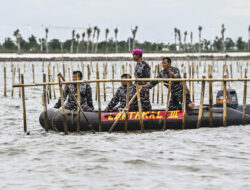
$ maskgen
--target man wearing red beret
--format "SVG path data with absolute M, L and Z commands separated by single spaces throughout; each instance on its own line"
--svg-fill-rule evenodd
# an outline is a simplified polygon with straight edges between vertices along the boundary
M 142 60 L 142 56 L 143 52 L 141 49 L 134 49 L 132 52 L 134 61 L 138 62 L 137 63 L 137 64 L 134 71 L 135 75 L 137 75 L 138 78 L 150 78 L 150 67 L 146 62 Z M 141 98 L 141 103 L 143 112 L 144 111 L 151 110 L 152 108 L 149 97 L 149 89 L 144 89 L 146 88 L 142 89 L 140 94 Z M 139 81 L 138 83 L 139 85 L 143 85 L 147 84 L 147 81 Z

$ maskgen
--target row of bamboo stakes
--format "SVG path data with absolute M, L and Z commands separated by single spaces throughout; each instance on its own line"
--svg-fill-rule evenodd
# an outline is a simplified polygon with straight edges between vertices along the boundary
M 99 125 L 99 132 L 103 131 L 102 130 L 101 119 L 101 109 L 100 86 L 100 82 L 107 82 L 136 81 L 136 93 L 138 101 L 140 121 L 141 132 L 144 132 L 144 127 L 143 122 L 141 105 L 140 98 L 140 89 L 138 85 L 138 81 L 144 80 L 149 81 L 155 81 L 157 80 L 161 82 L 166 81 L 166 79 L 104 79 L 99 79 L 99 70 L 97 66 L 96 71 L 96 80 L 79 81 L 62 82 L 61 78 L 65 80 L 61 74 L 58 74 L 58 82 L 46 82 L 46 74 L 43 74 L 43 83 L 29 84 L 24 84 L 24 76 L 25 75 L 21 74 L 21 84 L 15 85 L 13 87 L 21 87 L 22 91 L 23 113 L 24 128 L 24 132 L 27 132 L 26 112 L 25 99 L 25 92 L 24 88 L 30 86 L 43 86 L 43 101 L 45 117 L 45 125 L 46 131 L 48 130 L 47 111 L 47 104 L 46 100 L 47 94 L 46 92 L 47 86 L 55 85 L 59 85 L 60 95 L 61 97 L 62 111 L 64 122 L 64 128 L 65 134 L 68 134 L 67 124 L 64 105 L 63 94 L 63 90 L 62 85 L 65 84 L 66 85 L 74 83 L 77 84 L 77 92 L 80 93 L 80 83 L 89 82 L 87 83 L 95 82 L 97 86 L 98 111 L 99 119 L 98 121 Z M 250 78 L 247 78 L 247 69 L 245 69 L 245 75 L 244 79 L 230 79 L 226 78 L 226 74 L 223 79 L 213 79 L 211 73 L 209 73 L 209 77 L 206 79 L 205 75 L 200 79 L 186 79 L 186 72 L 183 79 L 167 79 L 170 82 L 168 90 L 166 108 L 166 114 L 165 116 L 163 130 L 167 129 L 167 116 L 171 90 L 171 83 L 175 81 L 183 81 L 183 103 L 182 110 L 183 114 L 182 123 L 182 129 L 185 129 L 186 123 L 186 93 L 187 87 L 186 83 L 190 81 L 193 82 L 201 82 L 201 90 L 199 111 L 197 125 L 197 129 L 201 126 L 203 111 L 203 107 L 205 87 L 205 83 L 208 82 L 209 84 L 209 124 L 211 128 L 213 125 L 213 110 L 212 106 L 213 102 L 212 84 L 219 81 L 223 82 L 223 126 L 227 127 L 227 115 L 226 96 L 227 82 L 232 81 L 244 81 L 243 106 L 243 113 L 242 124 L 245 125 L 246 121 L 246 109 L 247 87 L 247 81 L 250 81 Z M 80 115 L 79 111 L 80 107 L 80 98 L 74 100 L 78 103 L 78 124 L 77 131 L 80 132 Z M 122 113 L 126 112 L 127 113 L 129 109 L 129 105 L 128 100 L 129 95 L 127 93 L 127 104 Z M 125 126 L 125 130 L 127 133 L 127 123 Z M 128 118 L 126 117 L 126 124 L 127 122 Z M 118 121 L 114 122 L 117 123 Z M 129 93 L 129 91 L 126 92 Z
M 156 103 L 163 105 L 164 103 L 164 87 L 163 82 L 159 85 L 158 85 L 152 89 L 152 103 L 155 103 L 155 95 L 156 97 Z M 189 78 L 195 78 L 195 73 L 197 73 L 197 79 L 199 76 L 199 68 L 200 62 L 195 65 L 195 62 L 190 63 L 192 64 L 187 63 L 188 69 Z M 58 64 L 51 69 L 51 63 L 47 64 L 48 82 L 54 82 L 56 77 L 55 76 L 55 70 L 57 65 L 57 72 L 59 72 L 59 68 Z M 229 72 L 228 65 L 224 62 L 223 67 L 222 78 L 225 74 L 227 78 L 233 78 L 232 64 L 230 64 L 230 77 Z M 18 68 L 14 67 L 14 64 L 11 64 L 12 80 L 12 86 L 15 82 L 15 78 L 16 70 L 18 70 L 18 79 L 20 84 L 20 67 Z M 62 71 L 64 78 L 66 75 L 66 70 L 68 73 L 69 82 L 71 79 L 71 72 L 73 69 L 73 64 L 71 64 L 71 68 L 65 66 L 65 64 L 62 64 Z M 56 98 L 55 86 L 48 86 L 48 90 L 49 96 L 47 99 L 48 103 L 52 98 L 52 92 L 55 100 Z M 86 64 L 87 79 L 90 80 L 91 75 L 93 72 L 93 64 Z M 192 101 L 195 102 L 195 94 L 193 82 L 189 81 L 189 88 Z M 132 75 L 132 64 L 125 64 L 127 65 L 122 65 L 121 69 L 121 73 L 124 74 L 126 69 Z M 213 72 L 215 72 L 215 66 L 214 62 L 208 65 L 208 69 L 207 69 L 206 61 L 204 64 L 204 73 L 206 73 L 206 70 Z M 154 78 L 156 77 L 158 73 L 161 69 L 161 65 L 158 64 L 152 70 Z M 106 79 L 108 74 L 107 63 L 104 63 L 102 69 L 103 67 L 103 79 Z M 6 77 L 6 68 L 4 65 L 4 96 L 7 96 Z M 117 68 L 117 64 L 112 64 L 112 79 L 114 79 Z M 103 82 L 103 97 L 105 103 L 107 100 L 106 86 Z M 35 84 L 35 66 L 36 65 L 32 64 L 32 80 Z M 241 73 L 241 79 L 242 77 L 242 65 L 237 61 L 237 71 Z M 81 62 L 81 71 L 85 74 L 85 65 Z M 182 63 L 181 67 L 182 73 L 186 73 L 186 68 Z M 46 67 L 44 62 L 42 62 L 42 72 L 45 72 Z M 114 95 L 115 90 L 114 83 L 112 83 L 112 94 Z M 12 87 L 11 94 L 12 98 L 14 94 L 14 88 Z M 97 100 L 97 85 L 96 87 L 95 100 Z M 21 97 L 21 92 L 19 88 L 19 97 Z M 27 69 L 24 63 L 24 71 Z M 218 71 L 218 61 L 217 63 L 217 73 Z M 230 88 L 230 83 L 228 83 L 228 87 Z M 247 62 L 246 68 L 248 68 L 248 64 Z M 223 83 L 221 87 L 223 90 Z M 150 65 L 153 67 L 153 63 Z M 80 66 L 78 63 L 78 69 Z M 156 93 L 154 92 L 156 88 Z M 161 100 L 159 99 L 161 95 Z M 98 66 L 98 63 L 95 65 Z M 53 70 L 53 72 L 50 71 Z

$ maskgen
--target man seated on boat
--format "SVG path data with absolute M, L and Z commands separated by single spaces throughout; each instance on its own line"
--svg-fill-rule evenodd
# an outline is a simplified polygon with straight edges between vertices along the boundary
M 86 83 L 81 83 L 80 86 L 80 104 L 84 112 L 85 111 L 90 112 L 94 110 L 94 108 L 92 98 L 92 90 L 90 85 Z M 65 87 L 63 91 L 64 98 L 64 102 L 68 96 L 68 99 L 66 103 L 65 104 L 65 109 L 72 110 L 77 110 L 77 104 L 74 100 L 69 91 L 67 87 Z M 70 85 L 67 85 L 77 99 L 77 84 L 68 84 Z M 73 71 L 73 76 L 72 80 L 75 81 L 77 81 L 77 75 L 79 75 L 79 78 L 81 81 L 82 77 L 82 72 L 80 71 Z M 60 108 L 61 106 L 61 98 L 60 97 L 58 101 L 55 105 L 54 108 Z
M 183 95 L 183 82 L 172 82 L 171 87 L 171 96 L 169 106 L 169 110 L 180 110 L 182 109 Z M 162 61 L 163 70 L 159 72 L 157 78 L 181 78 L 180 71 L 178 68 L 171 66 L 171 59 L 168 57 L 164 57 Z M 189 91 L 187 87 L 186 100 L 186 108 L 189 109 L 193 109 L 194 107 L 194 103 L 191 101 Z M 160 82 L 156 81 L 151 81 L 144 85 L 142 85 L 142 88 L 151 88 L 158 84 Z M 166 81 L 164 85 L 168 87 L 168 81 Z
M 143 62 L 142 56 L 143 54 L 143 50 L 139 49 L 134 49 L 132 52 L 134 61 L 137 63 L 134 70 L 134 74 L 139 78 L 150 78 L 150 72 L 151 68 L 150 67 L 144 60 Z M 145 88 L 141 90 L 140 95 L 142 110 L 145 111 L 151 110 L 152 108 L 149 97 L 149 89 L 145 89 Z M 147 81 L 139 81 L 138 83 L 139 85 L 143 85 L 147 83 Z
M 121 85 L 117 90 L 114 96 L 111 100 L 107 107 L 106 107 L 105 111 L 108 112 L 118 112 L 120 108 L 121 109 L 126 107 L 127 86 L 128 84 L 129 86 L 129 100 L 132 99 L 132 98 L 136 92 L 136 86 L 131 82 L 122 81 L 121 84 Z M 130 105 L 129 107 L 129 111 L 136 111 L 138 110 L 138 106 L 136 98 Z M 120 77 L 123 79 L 130 78 L 131 80 L 131 75 L 129 74 L 124 74 Z M 119 103 L 120 103 L 118 106 L 116 105 Z

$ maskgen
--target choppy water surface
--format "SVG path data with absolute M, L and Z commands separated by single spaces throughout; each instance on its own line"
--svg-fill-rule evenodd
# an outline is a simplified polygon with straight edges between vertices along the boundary
M 3 97 L 3 75 L 1 66 L 0 95 L 0 179 L 0 189 L 118 189 L 250 189 L 250 125 L 211 129 L 207 128 L 188 130 L 157 132 L 141 134 L 128 133 L 130 134 L 116 133 L 111 134 L 103 133 L 94 134 L 88 133 L 80 135 L 72 134 L 65 136 L 61 133 L 51 132 L 47 133 L 39 126 L 38 117 L 42 110 L 41 99 L 42 89 L 38 87 L 26 89 L 27 121 L 30 135 L 23 134 L 22 107 L 21 100 L 18 96 L 17 88 L 12 99 L 11 94 L 11 80 L 10 63 L 6 63 L 8 76 L 7 97 Z M 242 102 L 243 84 L 235 83 L 230 86 L 237 89 L 239 102 Z M 31 69 L 31 63 L 26 63 L 25 82 L 32 82 Z M 41 63 L 34 63 L 36 67 L 36 82 L 40 82 L 42 77 L 41 68 Z M 197 103 L 198 105 L 200 84 L 195 85 Z M 107 90 L 111 99 L 111 85 L 107 85 Z M 239 77 L 236 68 L 234 63 L 234 77 Z M 215 71 L 214 76 L 221 77 L 220 66 L 219 72 Z M 220 89 L 220 83 L 214 86 L 214 91 Z M 15 63 L 20 66 L 24 73 L 23 63 Z M 108 102 L 102 102 L 103 109 Z M 200 77 L 203 73 L 203 66 L 200 72 Z M 55 103 L 54 98 L 49 107 Z M 77 69 L 77 63 L 72 65 Z M 116 74 L 119 78 L 119 68 Z M 93 92 L 96 86 L 92 85 Z

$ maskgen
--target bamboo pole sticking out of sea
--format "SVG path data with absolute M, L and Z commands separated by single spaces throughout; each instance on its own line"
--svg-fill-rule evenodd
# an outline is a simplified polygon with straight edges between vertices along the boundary
M 192 102 L 194 103 L 195 102 L 194 89 L 194 82 L 190 83 L 192 84 Z M 190 78 L 194 78 L 194 62 L 192 62 L 192 77 Z
M 165 115 L 164 122 L 163 130 L 166 130 L 167 128 L 167 119 L 169 107 L 170 100 L 171 90 L 171 82 L 169 82 L 168 91 L 166 105 Z
M 152 103 L 154 103 L 155 91 L 155 87 L 153 87 L 152 98 Z M 157 69 L 157 65 L 155 65 L 154 76 L 155 79 L 156 77 Z
M 44 108 L 44 112 L 45 126 L 45 130 L 48 131 L 48 121 L 47 106 L 47 102 L 46 98 L 47 100 L 47 96 L 46 89 L 47 91 L 46 86 L 47 85 L 43 85 L 43 94 L 42 103 Z M 43 77 L 43 82 L 46 83 L 46 75 L 44 72 Z
M 101 117 L 101 104 L 100 89 L 100 82 L 97 82 L 96 85 L 97 98 L 98 104 L 98 120 L 99 132 L 103 131 L 102 130 Z M 96 79 L 99 79 L 99 68 L 97 63 L 96 68 Z
M 160 85 L 157 85 L 157 104 L 159 104 L 159 93 L 160 95 L 159 89 Z M 159 65 L 157 65 L 157 75 L 159 72 Z
M 126 115 L 125 126 L 124 130 L 127 134 L 128 126 L 128 114 L 130 106 L 129 105 L 129 92 L 130 82 L 127 82 L 126 91 L 127 89 L 126 96 L 126 103 L 127 111 L 125 113 Z M 129 76 L 126 77 L 129 78 Z
M 62 84 L 61 80 L 60 73 L 58 75 L 58 79 L 60 94 L 61 100 L 62 114 L 63 118 L 64 130 L 65 135 L 69 134 L 68 133 L 67 121 L 65 111 L 64 101 L 64 97 L 63 93 Z
M 183 115 L 182 122 L 182 129 L 185 129 L 186 123 L 186 81 L 184 81 L 183 84 L 183 92 L 182 97 L 183 95 L 182 111 Z M 184 73 L 184 77 L 182 77 L 186 79 L 186 73 Z
M 228 82 L 224 81 L 223 84 L 223 126 L 226 127 L 227 125 L 227 92 L 226 89 L 227 91 L 226 87 L 226 83 Z M 225 79 L 225 76 L 224 77 Z
M 142 108 L 141 101 L 141 97 L 140 93 L 137 93 L 137 96 L 138 108 L 140 120 L 140 124 L 141 132 L 144 133 L 144 126 L 143 121 Z M 139 85 L 137 81 L 136 84 L 136 92 L 139 92 Z M 137 73 L 135 73 L 135 77 L 137 80 Z
M 12 86 L 11 97 L 15 96 L 14 95 L 14 89 L 13 85 L 15 84 L 15 80 L 16 68 L 14 67 L 12 67 Z
M 21 82 L 21 77 L 20 66 L 18 69 L 18 81 L 20 85 Z M 21 87 L 19 87 L 19 98 L 21 98 Z
M 44 61 L 42 61 L 42 73 L 44 73 Z
M 65 74 L 66 70 L 65 67 L 65 63 L 63 63 L 62 66 L 63 73 L 63 77 L 66 78 L 66 72 Z
M 213 127 L 213 85 L 212 81 L 209 81 L 209 126 L 212 127 Z M 209 78 L 213 79 L 212 78 L 212 72 L 209 73 Z
M 51 73 L 50 64 L 47 65 L 48 73 L 48 81 L 51 82 Z M 52 98 L 51 86 L 49 84 L 48 88 L 49 92 L 48 91 L 49 95 L 49 98 L 47 98 L 51 100 Z
M 6 79 L 6 67 L 4 64 L 4 96 L 6 97 L 7 96 L 7 92 Z
M 114 68 L 114 64 L 112 64 L 112 79 L 114 79 L 114 73 L 115 69 Z M 114 96 L 114 82 L 112 82 L 112 96 Z
M 200 128 L 202 120 L 203 112 L 203 104 L 204 100 L 205 88 L 205 81 L 202 81 L 202 85 L 201 92 L 200 100 L 199 113 L 198 117 L 197 126 L 195 127 Z M 205 76 L 201 77 L 205 79 Z
M 242 124 L 245 125 L 246 123 L 246 105 L 247 91 L 247 81 L 244 81 L 244 85 L 243 98 L 243 113 Z M 245 78 L 247 78 L 247 69 L 245 69 Z
M 55 82 L 55 66 L 53 66 L 53 72 L 52 81 Z M 56 96 L 55 87 L 56 86 L 52 85 L 53 95 L 54 95 L 54 99 L 56 99 Z
M 106 75 L 107 72 L 107 66 L 105 63 L 103 66 L 103 79 L 107 79 L 106 78 L 107 73 Z M 107 84 L 103 83 L 103 90 L 104 94 L 103 99 L 104 97 L 104 102 L 106 102 L 106 85 Z
M 23 112 L 23 119 L 24 131 L 26 134 L 27 130 L 27 126 L 26 115 L 26 111 L 25 96 L 25 90 L 23 86 L 22 89 L 22 98 Z M 21 84 L 24 84 L 24 76 L 25 75 L 21 74 Z
M 88 78 L 87 76 L 88 80 L 90 80 L 91 71 L 90 70 L 90 65 L 88 63 L 87 68 L 87 74 Z
M 80 109 L 81 108 L 77 107 L 77 132 L 80 133 Z M 80 90 L 80 83 L 78 83 L 77 86 L 77 100 L 79 104 L 80 105 L 81 105 L 81 101 Z M 80 78 L 79 73 L 77 73 L 77 79 L 79 82 Z
M 32 75 L 33 83 L 35 83 L 35 68 L 33 63 L 32 65 Z

